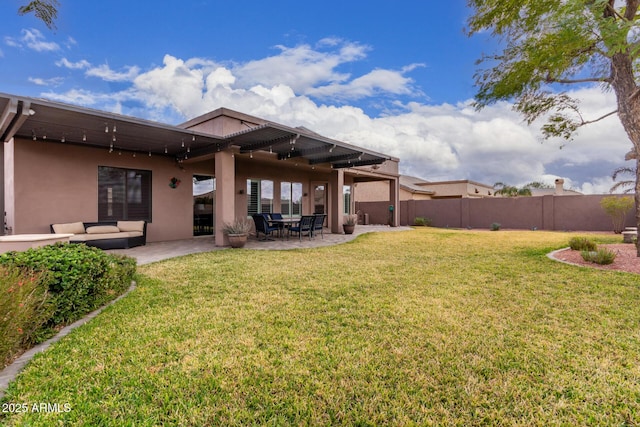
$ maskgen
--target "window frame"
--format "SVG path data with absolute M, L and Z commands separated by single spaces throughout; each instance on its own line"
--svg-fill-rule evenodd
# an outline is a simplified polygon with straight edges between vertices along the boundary
M 296 182 L 282 181 L 280 184 L 281 191 L 280 200 L 281 212 L 283 217 L 292 218 L 298 218 L 302 216 L 302 210 L 303 184 L 300 182 Z M 285 200 L 285 189 L 289 190 Z M 299 196 L 297 204 L 294 199 L 294 197 Z
M 125 168 L 109 166 L 98 165 L 97 187 L 98 221 L 139 220 L 143 220 L 149 223 L 152 223 L 152 201 L 153 175 L 151 170 Z M 113 174 L 121 174 L 122 182 L 105 182 L 104 179 L 108 176 L 113 176 Z M 113 203 L 121 205 L 123 211 L 113 214 Z M 122 199 L 113 201 L 113 189 L 118 186 L 121 187 L 115 192 L 120 192 L 116 196 Z M 139 178 L 140 182 L 134 183 L 132 179 Z M 102 193 L 103 189 L 107 190 L 107 194 Z M 139 199 L 138 204 L 132 199 Z M 142 214 L 135 214 L 136 210 Z M 140 188 L 135 188 L 137 184 Z
M 246 191 L 247 195 L 247 216 L 250 217 L 254 214 L 265 213 L 272 213 L 274 204 L 274 194 L 275 184 L 274 180 L 249 178 L 247 180 L 247 187 Z M 269 185 L 269 182 L 271 187 L 270 192 L 270 198 L 264 199 L 265 192 L 269 194 L 269 189 L 265 187 Z M 256 192 L 254 197 L 252 186 L 255 186 Z M 255 202 L 255 209 L 252 209 L 252 202 Z M 262 204 L 265 200 L 269 203 Z

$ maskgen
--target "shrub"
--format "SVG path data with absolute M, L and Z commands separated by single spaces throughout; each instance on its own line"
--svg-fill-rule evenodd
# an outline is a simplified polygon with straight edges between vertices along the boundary
M 597 247 L 597 244 L 585 237 L 572 237 L 569 242 L 569 245 L 572 250 L 587 251 L 595 251 Z
M 581 254 L 582 258 L 586 261 L 591 262 L 602 265 L 612 264 L 616 258 L 616 254 L 612 251 L 606 248 L 602 248 L 595 251 L 582 250 Z
M 500 230 L 502 224 L 495 222 L 491 224 L 490 229 L 492 231 L 496 231 Z
M 634 199 L 631 197 L 623 197 L 611 196 L 601 199 L 600 204 L 606 213 L 611 217 L 613 225 L 613 231 L 618 234 L 623 231 L 626 216 L 627 212 L 633 208 L 634 204 Z
M 417 226 L 431 226 L 432 222 L 433 221 L 429 218 L 421 217 L 416 217 L 414 220 L 414 225 Z
M 54 308 L 50 301 L 50 295 L 47 289 L 47 273 L 26 272 L 15 268 L 0 267 L 0 370 L 24 349 L 39 341 L 40 329 L 50 318 Z
M 0 264 L 19 268 L 26 271 L 49 272 L 46 276 L 47 285 L 54 311 L 48 322 L 48 327 L 72 322 L 114 298 L 128 288 L 135 272 L 136 263 L 132 258 L 107 254 L 99 249 L 80 244 L 59 243 L 21 252 L 13 252 L 0 255 Z

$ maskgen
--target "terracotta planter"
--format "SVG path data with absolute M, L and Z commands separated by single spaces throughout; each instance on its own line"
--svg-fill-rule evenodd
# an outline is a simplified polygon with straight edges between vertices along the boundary
M 353 225 L 343 224 L 343 229 L 345 234 L 353 234 L 355 227 L 355 225 Z
M 229 243 L 232 248 L 240 248 L 244 247 L 247 241 L 248 234 L 228 234 Z

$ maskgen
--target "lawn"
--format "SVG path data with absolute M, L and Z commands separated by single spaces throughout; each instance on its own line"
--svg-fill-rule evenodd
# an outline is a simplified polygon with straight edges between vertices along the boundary
M 640 276 L 571 266 L 548 260 L 545 253 L 567 245 L 571 233 L 466 231 L 423 228 L 405 232 L 367 234 L 348 244 L 310 250 L 278 251 L 229 250 L 188 256 L 142 267 L 137 290 L 35 359 L 9 389 L 2 403 L 28 406 L 26 413 L 0 415 L 0 424 L 33 426 L 70 425 L 113 426 L 287 425 L 636 425 L 640 420 Z M 34 411 L 33 404 L 50 403 L 49 411 Z

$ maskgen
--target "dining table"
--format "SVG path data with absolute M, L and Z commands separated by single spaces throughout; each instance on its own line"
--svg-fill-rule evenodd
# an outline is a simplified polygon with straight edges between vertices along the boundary
M 291 227 L 299 223 L 300 222 L 300 218 L 296 218 L 289 217 L 285 218 L 271 219 L 268 220 L 271 225 L 275 225 L 279 226 L 281 232 L 282 232 L 287 228 Z M 289 238 L 289 234 L 287 232 L 287 239 Z M 281 233 L 281 238 L 282 238 L 284 233 Z

